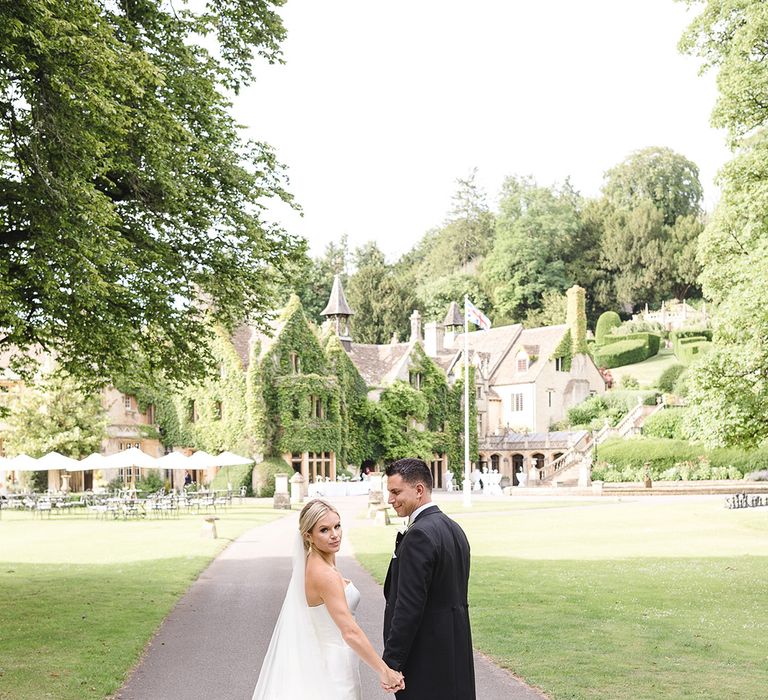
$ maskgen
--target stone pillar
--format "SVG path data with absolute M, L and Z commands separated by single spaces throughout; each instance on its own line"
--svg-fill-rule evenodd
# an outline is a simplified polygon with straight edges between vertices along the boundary
M 539 471 L 536 467 L 536 460 L 530 457 L 525 458 L 529 463 L 528 470 L 527 487 L 535 487 L 539 485 Z
M 579 468 L 578 486 L 581 488 L 589 488 L 592 484 L 591 476 L 592 466 L 592 454 L 587 454 L 582 459 Z
M 275 474 L 275 490 L 273 504 L 273 509 L 286 509 L 290 510 L 291 506 L 291 499 L 289 494 L 288 479 L 288 474 L 282 473 Z
M 411 332 L 409 340 L 412 342 L 422 340 L 421 333 L 421 316 L 419 311 L 416 308 L 411 315 L 409 320 L 411 324 Z
M 337 476 L 336 471 L 337 467 L 336 452 L 332 450 L 331 454 L 330 473 L 330 478 L 333 482 L 337 480 Z
M 305 488 L 304 490 L 305 482 L 303 476 L 297 472 L 290 480 L 290 504 L 302 504 L 305 493 Z
M 70 489 L 69 481 L 71 476 L 69 473 L 63 472 L 60 477 L 61 479 L 61 489 L 62 493 L 67 494 Z

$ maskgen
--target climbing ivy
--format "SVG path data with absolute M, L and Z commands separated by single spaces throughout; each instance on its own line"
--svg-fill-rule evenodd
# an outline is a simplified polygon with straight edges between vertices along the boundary
M 562 358 L 563 371 L 570 371 L 574 352 L 573 343 L 570 328 L 564 335 L 552 354 L 550 358 L 553 361 L 558 358 Z
M 445 439 L 446 439 L 446 448 L 445 452 L 448 458 L 448 466 L 455 478 L 457 484 L 462 482 L 464 470 L 464 380 L 463 375 L 450 387 L 447 403 Z M 469 399 L 470 415 L 469 419 L 470 433 L 470 460 L 476 462 L 478 458 L 477 403 L 475 399 L 475 367 L 469 367 Z

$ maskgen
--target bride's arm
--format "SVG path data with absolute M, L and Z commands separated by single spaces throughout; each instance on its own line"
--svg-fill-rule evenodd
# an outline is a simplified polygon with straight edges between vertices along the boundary
M 368 666 L 376 672 L 382 685 L 389 688 L 404 687 L 402 683 L 402 674 L 388 667 L 374 649 L 369 640 L 357 623 L 349 608 L 346 598 L 343 583 L 337 572 L 330 570 L 314 572 L 313 583 L 317 590 L 334 622 L 339 629 L 344 640 Z

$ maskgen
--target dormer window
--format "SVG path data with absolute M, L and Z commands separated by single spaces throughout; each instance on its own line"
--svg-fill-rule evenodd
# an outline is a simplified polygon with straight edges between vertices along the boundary
M 524 353 L 520 353 L 517 357 L 516 362 L 516 368 L 518 372 L 526 372 L 529 367 L 529 359 L 528 355 Z
M 295 351 L 290 353 L 291 369 L 293 374 L 299 374 L 301 370 L 300 367 L 300 359 L 297 353 Z
M 559 372 L 565 371 L 564 366 L 564 358 L 562 357 L 559 357 L 555 358 L 555 370 Z
M 409 378 L 411 386 L 418 391 L 421 388 L 422 376 L 420 372 L 411 371 L 409 374 Z

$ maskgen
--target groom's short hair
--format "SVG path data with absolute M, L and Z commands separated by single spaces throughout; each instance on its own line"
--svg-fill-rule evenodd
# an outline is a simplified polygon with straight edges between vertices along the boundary
M 385 472 L 388 477 L 398 474 L 402 480 L 412 485 L 418 483 L 422 483 L 427 490 L 431 492 L 433 485 L 432 473 L 427 465 L 423 460 L 415 458 L 406 458 L 395 461 L 386 467 Z

